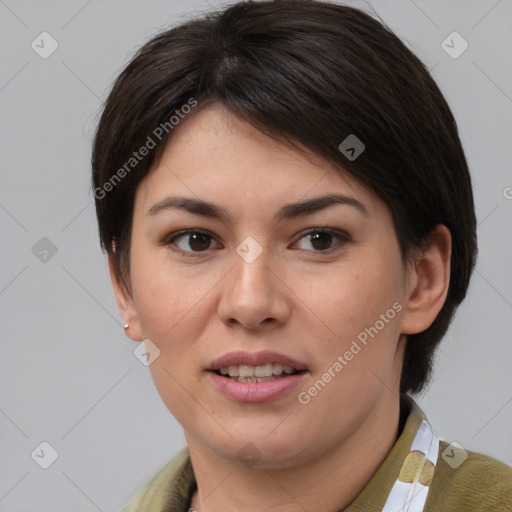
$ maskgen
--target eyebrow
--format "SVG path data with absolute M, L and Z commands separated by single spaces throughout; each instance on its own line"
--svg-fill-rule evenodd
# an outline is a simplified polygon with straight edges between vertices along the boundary
M 366 217 L 369 213 L 365 205 L 353 197 L 337 194 L 329 194 L 295 203 L 290 203 L 285 205 L 276 213 L 275 218 L 278 221 L 285 219 L 290 219 L 310 214 L 324 209 L 331 206 L 340 204 L 355 208 L 359 213 Z M 168 197 L 156 203 L 147 211 L 146 215 L 154 216 L 163 211 L 176 209 L 186 211 L 192 214 L 224 221 L 228 222 L 232 219 L 230 215 L 226 210 L 220 206 L 200 199 L 176 196 L 172 197 Z

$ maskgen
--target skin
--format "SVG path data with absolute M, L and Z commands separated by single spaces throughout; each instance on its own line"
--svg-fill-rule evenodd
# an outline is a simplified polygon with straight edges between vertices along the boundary
M 115 273 L 112 256 L 109 262 L 112 281 L 128 337 L 134 340 L 150 339 L 161 351 L 150 367 L 154 381 L 165 404 L 184 428 L 198 485 L 191 506 L 202 512 L 224 510 L 333 511 L 345 508 L 360 493 L 397 439 L 399 418 L 399 384 L 406 335 L 423 331 L 432 323 L 444 303 L 449 285 L 451 240 L 449 230 L 440 224 L 431 240 L 407 265 L 403 265 L 389 206 L 349 176 L 343 176 L 318 156 L 301 154 L 268 137 L 216 104 L 189 116 L 176 127 L 162 157 L 136 191 L 131 247 L 130 290 L 124 289 Z M 238 403 L 224 396 L 211 383 L 205 370 L 216 357 L 237 349 L 253 352 L 272 349 L 304 363 L 309 371 L 299 388 L 278 399 L 262 403 Z M 403 309 L 305 406 L 296 397 L 319 379 L 365 328 L 370 327 L 397 301 Z M 367 207 L 367 217 L 351 206 L 337 205 L 294 219 L 274 221 L 274 213 L 285 204 L 336 192 L 356 198 Z M 229 223 L 170 208 L 153 216 L 146 214 L 150 207 L 170 195 L 199 198 L 219 204 L 233 216 Z M 256 239 L 264 252 L 249 265 L 234 250 L 248 235 Z M 348 241 L 328 237 L 322 246 L 304 232 L 311 228 L 341 230 L 351 235 Z M 199 229 L 212 235 L 196 244 L 187 234 L 168 246 L 161 242 L 183 229 Z M 257 449 L 257 463 L 246 466 L 238 452 L 249 442 Z

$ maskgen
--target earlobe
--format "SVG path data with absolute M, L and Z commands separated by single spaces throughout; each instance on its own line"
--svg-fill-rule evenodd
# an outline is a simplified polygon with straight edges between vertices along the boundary
M 135 341 L 141 341 L 145 338 L 142 335 L 137 313 L 132 297 L 118 276 L 115 267 L 115 255 L 111 253 L 108 256 L 109 271 L 114 293 L 116 298 L 116 302 L 122 318 L 123 328 L 126 336 Z
M 424 331 L 431 325 L 442 308 L 447 296 L 450 280 L 451 245 L 452 241 L 450 232 L 446 226 L 439 224 L 432 232 L 421 251 L 419 251 L 414 263 L 409 267 L 408 286 L 401 328 L 402 334 L 414 334 Z

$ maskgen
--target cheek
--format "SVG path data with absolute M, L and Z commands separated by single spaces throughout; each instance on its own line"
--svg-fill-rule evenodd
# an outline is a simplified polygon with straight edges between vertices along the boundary
M 134 290 L 134 300 L 138 317 L 144 336 L 151 339 L 157 344 L 164 344 L 167 339 L 177 338 L 175 334 L 184 328 L 186 324 L 189 328 L 195 325 L 191 319 L 201 307 L 201 301 L 209 287 L 213 285 L 211 276 L 206 279 L 193 279 L 191 267 L 172 265 L 162 249 L 153 250 L 147 247 L 141 247 L 135 244 L 132 249 L 131 262 L 131 277 Z
M 190 346 L 199 336 L 210 314 L 205 310 L 207 303 L 204 297 L 206 291 L 197 282 L 195 286 L 189 282 L 185 287 L 173 280 L 172 286 L 160 281 L 153 286 L 149 285 L 137 295 L 137 308 L 139 321 L 145 337 L 149 338 L 163 350 L 171 349 L 178 350 L 180 345 Z
M 144 338 L 148 338 L 160 349 L 160 356 L 151 364 L 150 369 L 157 387 L 165 402 L 174 410 L 183 402 L 187 403 L 187 396 L 182 394 L 185 388 L 199 378 L 198 362 L 203 360 L 204 343 L 205 333 L 208 329 L 208 324 L 215 314 L 214 303 L 211 299 L 215 294 L 215 286 L 220 280 L 213 271 L 205 272 L 205 276 L 191 276 L 192 269 L 183 269 L 171 268 L 166 264 L 156 264 L 140 265 L 132 270 L 135 293 L 135 306 Z
M 135 304 L 138 318 L 145 336 L 151 339 L 156 343 L 161 341 L 166 331 L 170 329 L 180 316 L 183 305 L 183 293 L 181 287 L 176 283 L 169 285 L 169 277 L 166 273 L 152 265 L 144 266 L 138 265 L 139 268 L 132 270 Z
M 383 256 L 379 258 L 371 257 L 365 259 L 361 257 L 349 267 L 335 269 L 321 280 L 311 281 L 308 288 L 304 288 L 305 302 L 321 321 L 323 337 L 331 342 L 319 343 L 317 347 L 323 358 L 327 356 L 333 357 L 343 353 L 350 348 L 354 340 L 368 341 L 368 345 L 359 344 L 364 348 L 356 358 L 361 364 L 392 353 L 398 336 L 396 325 L 397 311 L 392 306 L 403 299 L 400 294 L 401 276 L 398 266 L 393 258 Z M 372 343 L 372 351 L 366 348 Z M 383 321 L 381 315 L 385 317 Z

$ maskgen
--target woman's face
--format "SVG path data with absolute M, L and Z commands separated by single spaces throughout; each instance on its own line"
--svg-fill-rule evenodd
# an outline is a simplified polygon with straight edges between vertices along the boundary
M 379 198 L 348 177 L 342 178 L 327 162 L 309 159 L 273 140 L 216 105 L 189 117 L 176 127 L 159 163 L 138 187 L 134 208 L 130 272 L 134 315 L 130 319 L 129 335 L 135 340 L 149 339 L 161 352 L 149 367 L 162 399 L 185 430 L 188 439 L 228 459 L 239 458 L 250 442 L 264 466 L 277 468 L 297 464 L 339 445 L 365 424 L 376 406 L 397 397 L 403 351 L 402 332 L 407 291 L 404 270 L 389 208 Z M 208 202 L 227 215 L 216 217 L 211 208 L 194 206 L 195 213 L 166 201 L 173 197 Z M 318 209 L 301 210 L 290 205 L 330 195 L 348 197 Z M 262 382 L 240 382 L 223 375 L 231 365 L 231 373 L 262 376 Z M 301 373 L 289 376 L 281 366 L 287 362 Z

